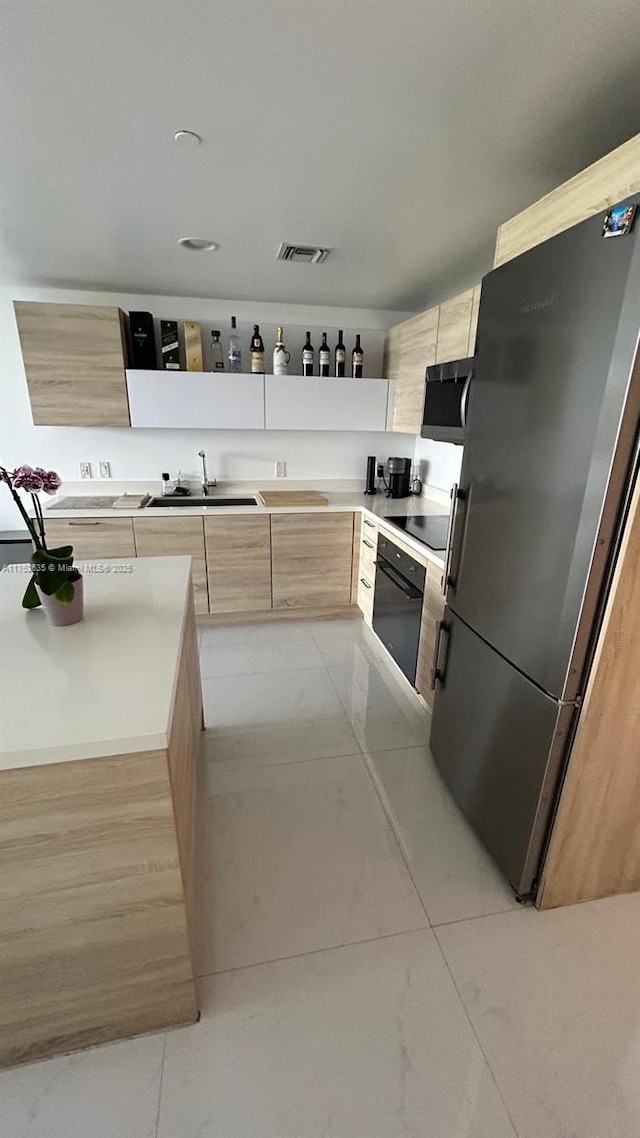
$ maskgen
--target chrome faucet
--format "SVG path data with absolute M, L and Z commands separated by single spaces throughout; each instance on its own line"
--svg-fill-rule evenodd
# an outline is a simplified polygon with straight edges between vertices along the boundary
M 203 473 L 202 490 L 203 496 L 208 496 L 209 490 L 217 485 L 217 481 L 214 477 L 211 481 L 208 477 L 207 473 L 206 458 L 204 450 L 199 450 L 199 456 L 202 461 L 202 469 Z

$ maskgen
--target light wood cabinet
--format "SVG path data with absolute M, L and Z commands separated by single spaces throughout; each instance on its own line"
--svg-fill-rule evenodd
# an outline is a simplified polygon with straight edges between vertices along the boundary
M 433 308 L 390 329 L 387 334 L 383 367 L 385 378 L 394 381 L 393 405 L 389 430 L 417 435 L 421 431 L 424 400 L 426 367 L 435 363 L 438 330 L 439 308 Z
M 252 515 L 226 516 L 206 517 L 204 521 L 209 595 L 209 609 L 211 613 L 262 611 L 272 609 L 271 578 L 271 549 L 269 517 Z
M 273 608 L 309 608 L 327 606 L 350 606 L 351 599 L 354 516 L 351 512 L 322 514 L 318 513 L 308 514 L 299 513 L 271 514 Z
M 593 215 L 640 191 L 640 134 L 638 134 L 503 224 L 498 230 L 494 262 L 496 267 Z
M 125 370 L 126 355 L 124 315 L 117 307 L 21 302 L 14 302 L 14 306 L 34 425 L 90 426 L 130 426 Z
M 481 284 L 477 284 L 473 290 L 469 336 L 466 357 L 473 357 L 475 353 L 478 321 L 481 292 Z
M 52 519 L 49 515 L 45 519 L 45 531 L 48 548 L 55 548 L 66 545 L 73 545 L 75 560 L 96 560 L 118 558 L 135 558 L 136 550 L 134 541 L 133 520 L 127 517 L 119 518 Z
M 474 288 L 451 298 L 440 305 L 436 354 L 436 363 L 440 363 L 463 358 L 467 356 L 469 345 L 472 313 L 474 298 Z
M 442 569 L 432 562 L 428 562 L 425 585 L 416 676 L 416 689 L 421 694 L 428 706 L 432 707 L 434 694 L 431 688 L 431 672 L 436 642 L 438 622 L 443 618 L 445 605 L 442 589 Z
M 202 517 L 168 518 L 147 517 L 133 519 L 133 524 L 136 552 L 138 557 L 187 555 L 192 557 L 192 579 L 194 595 L 195 611 L 200 614 L 209 612 L 206 559 L 205 555 L 204 522 Z
M 358 554 L 357 604 L 363 614 L 365 622 L 370 626 L 372 625 L 374 593 L 375 589 L 375 564 L 377 553 L 378 529 L 370 519 L 365 518 L 363 522 Z

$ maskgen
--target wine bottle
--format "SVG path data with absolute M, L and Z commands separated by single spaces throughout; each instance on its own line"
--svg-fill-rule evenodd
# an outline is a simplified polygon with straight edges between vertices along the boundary
M 236 316 L 231 316 L 231 329 L 229 337 L 229 346 L 228 350 L 229 370 L 232 372 L 241 372 L 242 368 L 242 355 L 240 343 L 237 331 Z
M 343 341 L 343 332 L 341 329 L 338 334 L 338 342 L 335 349 L 335 376 L 341 378 L 345 376 L 346 350 Z
M 306 341 L 303 348 L 302 357 L 302 374 L 306 377 L 313 376 L 314 364 L 314 351 L 310 337 L 310 331 L 307 331 L 306 337 Z
M 288 365 L 290 361 L 290 354 L 287 350 L 284 341 L 283 326 L 277 326 L 277 334 L 276 343 L 273 355 L 273 375 L 288 375 Z
M 363 376 L 363 359 L 364 357 L 361 345 L 361 338 L 360 334 L 356 334 L 356 343 L 352 353 L 352 378 L 357 379 L 361 379 Z
M 327 333 L 323 331 L 322 338 L 322 342 L 319 351 L 319 376 L 325 378 L 329 377 L 330 371 L 330 352 L 327 340 Z
M 265 369 L 264 362 L 264 346 L 258 324 L 255 324 L 254 331 L 251 340 L 250 350 L 251 362 L 251 374 L 263 373 Z
M 220 330 L 211 330 L 211 350 L 210 354 L 211 360 L 210 366 L 212 371 L 224 371 L 224 365 L 222 345 L 220 342 Z

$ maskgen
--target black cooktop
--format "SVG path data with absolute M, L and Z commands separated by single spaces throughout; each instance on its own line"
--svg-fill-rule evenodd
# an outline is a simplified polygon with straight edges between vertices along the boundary
M 445 515 L 421 515 L 393 517 L 386 517 L 385 519 L 411 536 L 419 540 L 433 550 L 444 550 L 446 546 L 449 516 Z

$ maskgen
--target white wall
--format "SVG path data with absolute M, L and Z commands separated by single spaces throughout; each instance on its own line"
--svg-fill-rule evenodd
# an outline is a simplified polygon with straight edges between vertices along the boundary
M 444 490 L 449 491 L 453 483 L 459 481 L 463 452 L 462 446 L 425 439 L 417 438 L 415 443 L 414 460 L 418 476 L 422 479 L 423 483 Z
M 64 480 L 78 480 L 78 462 L 91 460 L 96 474 L 98 460 L 110 461 L 113 480 L 160 479 L 161 472 L 181 470 L 185 477 L 199 477 L 198 450 L 206 449 L 210 474 L 226 480 L 273 478 L 275 460 L 286 461 L 288 479 L 364 478 L 367 454 L 386 457 L 391 454 L 413 457 L 415 438 L 407 435 L 377 433 L 206 431 L 39 427 L 33 426 L 12 303 L 14 299 L 67 303 L 119 305 L 125 310 L 146 310 L 161 318 L 192 319 L 228 328 L 231 313 L 241 321 L 349 328 L 362 330 L 383 329 L 411 315 L 394 311 L 349 309 L 302 305 L 123 294 L 4 286 L 0 298 L 0 463 L 10 468 L 23 463 L 56 469 Z M 18 528 L 21 522 L 8 493 L 0 488 L 0 529 Z M 108 482 L 94 480 L 96 492 L 108 490 Z

